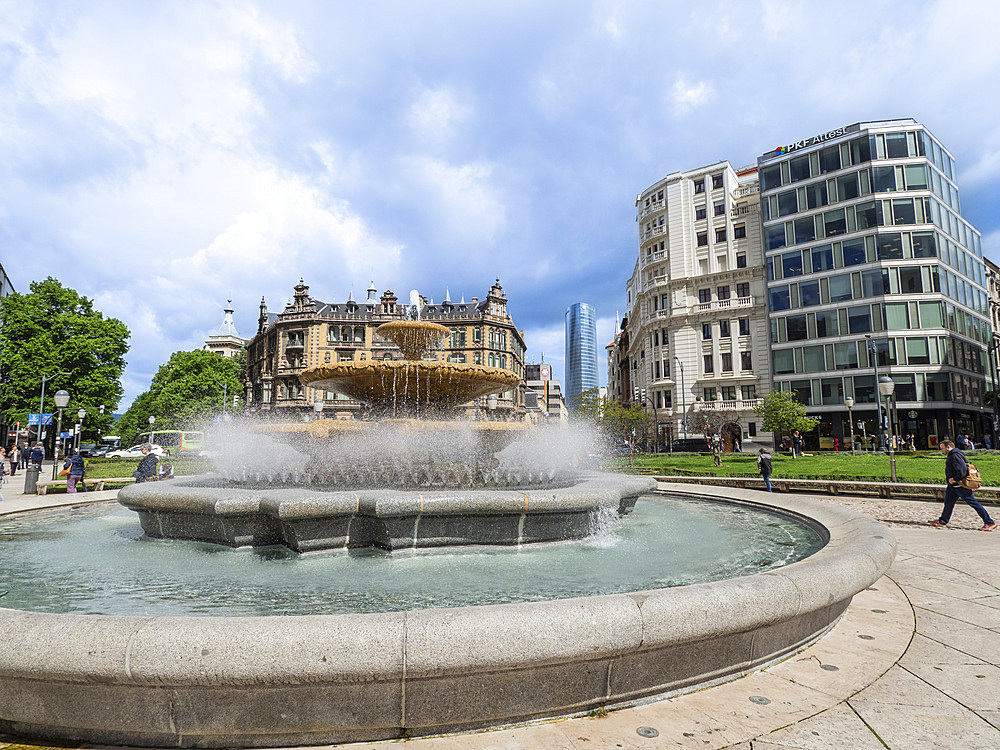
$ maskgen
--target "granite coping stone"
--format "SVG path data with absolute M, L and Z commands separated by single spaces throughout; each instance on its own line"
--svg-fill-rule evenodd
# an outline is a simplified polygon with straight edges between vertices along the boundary
M 803 519 L 823 533 L 829 543 L 809 558 L 774 571 L 705 584 L 610 595 L 528 603 L 362 615 L 278 617 L 131 617 L 63 615 L 0 609 L 0 728 L 30 727 L 33 734 L 96 742 L 203 747 L 256 746 L 353 741 L 502 724 L 538 717 L 570 714 L 631 701 L 735 677 L 816 640 L 837 620 L 852 596 L 878 580 L 894 557 L 895 539 L 883 525 L 847 510 L 802 498 L 769 498 L 749 502 L 739 490 L 662 487 L 661 492 L 748 504 Z M 700 675 L 684 654 L 712 654 Z M 650 657 L 649 684 L 643 684 L 641 671 L 620 673 Z M 716 663 L 717 653 L 732 653 L 733 664 Z M 332 713 L 324 694 L 346 707 Z M 312 697 L 303 704 L 295 701 L 308 686 Z M 672 662 L 682 671 L 672 678 Z

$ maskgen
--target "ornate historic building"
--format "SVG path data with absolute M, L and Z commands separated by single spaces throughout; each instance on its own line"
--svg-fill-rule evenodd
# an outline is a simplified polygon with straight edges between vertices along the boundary
M 323 400 L 325 417 L 364 418 L 364 405 L 341 394 L 319 391 L 301 385 L 297 375 L 310 366 L 342 361 L 402 358 L 398 347 L 375 333 L 380 324 L 408 317 L 409 305 L 400 302 L 391 290 L 385 290 L 379 298 L 373 283 L 365 300 L 358 302 L 351 295 L 345 303 L 324 303 L 310 296 L 308 286 L 301 280 L 294 288 L 293 300 L 278 314 L 270 313 L 262 297 L 257 333 L 248 343 L 249 409 L 282 414 L 282 418 L 289 418 L 289 411 L 309 415 L 317 398 Z M 466 407 L 471 419 L 491 411 L 493 419 L 520 419 L 524 413 L 524 340 L 507 311 L 507 297 L 497 280 L 483 300 L 452 302 L 448 293 L 439 305 L 421 298 L 420 319 L 439 323 L 451 329 L 450 336 L 428 356 L 441 361 L 478 364 L 509 370 L 522 378 L 518 389 L 498 394 L 494 410 L 492 399 L 480 399 Z
M 222 323 L 208 338 L 202 348 L 207 351 L 212 351 L 225 358 L 233 357 L 245 346 L 246 340 L 239 336 L 233 320 L 232 300 L 228 300 L 227 306 L 224 310 L 224 318 Z

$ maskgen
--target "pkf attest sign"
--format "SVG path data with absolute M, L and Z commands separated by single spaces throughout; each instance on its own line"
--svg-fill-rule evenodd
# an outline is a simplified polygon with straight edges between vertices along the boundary
M 784 146 L 779 147 L 773 151 L 764 155 L 765 158 L 769 158 L 782 155 L 811 146 L 821 144 L 827 141 L 835 139 L 846 134 L 856 128 L 849 126 L 844 126 L 813 137 L 809 138 Z

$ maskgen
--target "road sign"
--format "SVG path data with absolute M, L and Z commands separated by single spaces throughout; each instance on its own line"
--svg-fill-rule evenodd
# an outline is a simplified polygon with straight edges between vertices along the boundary
M 28 416 L 28 426 L 35 426 L 39 425 L 39 413 L 30 413 Z

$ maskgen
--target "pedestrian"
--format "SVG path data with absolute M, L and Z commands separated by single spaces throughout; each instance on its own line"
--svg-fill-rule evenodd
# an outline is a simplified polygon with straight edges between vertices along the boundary
M 757 462 L 758 469 L 764 481 L 767 492 L 772 492 L 770 478 L 772 471 L 772 458 L 765 447 L 760 447 Z
M 31 450 L 27 442 L 20 447 L 21 469 L 27 469 L 30 461 L 30 456 Z
M 835 436 L 833 439 L 833 448 L 835 452 L 839 452 L 839 438 Z
M 140 448 L 143 457 L 139 463 L 137 468 L 133 475 L 137 484 L 147 481 L 156 476 L 156 468 L 158 461 L 157 456 L 151 452 L 151 448 L 147 443 Z
M 987 450 L 992 450 L 992 440 L 990 434 L 985 434 L 983 442 Z
M 721 467 L 722 463 L 722 453 L 723 449 L 722 440 L 719 434 L 715 432 L 710 441 L 712 448 L 714 462 L 717 467 Z
M 969 475 L 969 465 L 965 456 L 951 440 L 943 440 L 940 445 L 941 451 L 947 455 L 945 473 L 948 485 L 945 494 L 943 510 L 938 520 L 933 521 L 930 525 L 940 528 L 947 527 L 957 500 L 961 499 L 973 508 L 983 521 L 982 531 L 995 531 L 997 526 L 984 507 L 974 498 L 973 490 L 963 486 L 961 482 Z
M 63 470 L 69 470 L 67 481 L 67 494 L 74 494 L 78 493 L 77 484 L 83 485 L 83 479 L 85 471 L 85 462 L 79 450 L 73 449 L 71 454 L 66 460 L 63 466 Z
M 10 463 L 10 475 L 15 477 L 20 461 L 20 452 L 16 443 L 12 443 L 8 456 Z
M 45 451 L 41 443 L 37 442 L 30 452 L 30 461 L 31 465 L 39 468 L 40 469 L 45 456 Z
M 794 430 L 792 438 L 792 454 L 793 458 L 802 456 L 804 445 L 804 440 L 798 430 Z

